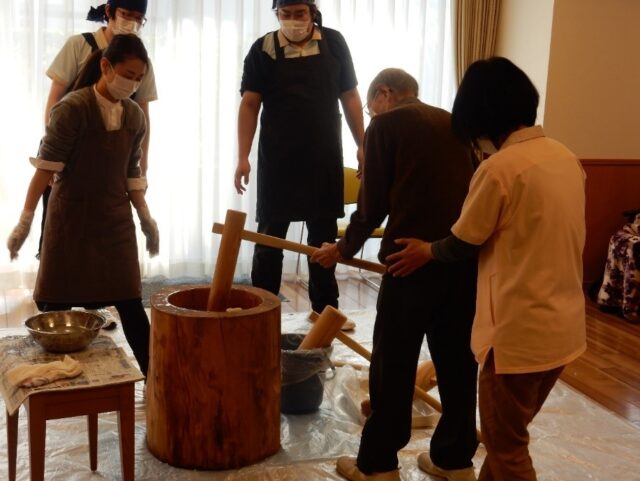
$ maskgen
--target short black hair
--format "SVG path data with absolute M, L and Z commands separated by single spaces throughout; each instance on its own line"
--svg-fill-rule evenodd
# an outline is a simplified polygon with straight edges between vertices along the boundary
M 451 118 L 453 130 L 460 139 L 466 142 L 475 142 L 478 138 L 487 137 L 494 142 L 501 137 L 508 134 L 522 126 L 533 126 L 536 119 L 539 95 L 535 87 L 527 75 L 511 61 L 503 57 L 492 57 L 487 59 L 476 61 L 469 66 L 463 77 L 454 101 Z

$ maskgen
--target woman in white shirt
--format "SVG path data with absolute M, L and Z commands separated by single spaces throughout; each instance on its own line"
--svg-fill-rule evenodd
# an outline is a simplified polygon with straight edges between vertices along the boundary
M 141 175 L 140 162 L 145 131 L 145 118 L 142 109 L 129 98 L 136 90 L 147 70 L 148 60 L 146 49 L 138 37 L 130 35 L 116 35 L 102 54 L 97 53 L 100 75 L 97 82 L 71 92 L 54 106 L 37 157 L 30 159 L 36 170 L 30 183 L 20 221 L 11 234 L 7 243 L 12 259 L 16 258 L 19 250 L 28 235 L 37 203 L 52 178 L 53 184 L 44 232 L 44 240 L 33 298 L 41 311 L 61 310 L 79 306 L 91 309 L 114 305 L 120 315 L 125 335 L 144 374 L 148 365 L 149 323 L 141 301 L 141 286 L 135 229 L 131 204 L 136 208 L 150 255 L 157 254 L 159 246 L 158 228 L 150 214 L 144 196 L 146 181 Z

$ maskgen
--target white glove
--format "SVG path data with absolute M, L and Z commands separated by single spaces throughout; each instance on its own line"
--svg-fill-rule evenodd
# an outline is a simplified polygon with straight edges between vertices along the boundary
M 18 252 L 25 241 L 30 231 L 30 229 L 34 216 L 34 211 L 23 210 L 18 223 L 11 233 L 7 240 L 7 246 L 10 252 L 10 257 L 12 261 L 18 257 Z
M 148 208 L 146 205 L 136 210 L 140 221 L 141 228 L 146 239 L 146 248 L 152 258 L 159 253 L 159 230 L 156 221 L 152 218 Z

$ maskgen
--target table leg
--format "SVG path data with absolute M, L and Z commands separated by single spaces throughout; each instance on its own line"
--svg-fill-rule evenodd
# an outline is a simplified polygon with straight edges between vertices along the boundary
M 97 422 L 98 416 L 95 412 L 87 416 L 88 431 L 89 439 L 89 443 L 90 465 L 91 471 L 97 471 Z
M 119 435 L 122 476 L 123 481 L 134 481 L 134 471 L 135 473 L 134 461 L 134 384 L 130 383 L 121 387 L 120 394 L 120 403 L 118 414 Z
M 8 481 L 15 481 L 16 477 L 17 440 L 18 423 L 19 415 L 19 410 L 15 410 L 17 411 L 11 416 L 7 410 L 6 413 L 7 437 L 8 451 Z
M 27 399 L 27 405 L 29 432 L 29 443 L 30 461 L 31 481 L 44 481 L 45 446 L 46 432 L 46 425 L 45 408 L 42 402 L 36 396 L 32 399 Z

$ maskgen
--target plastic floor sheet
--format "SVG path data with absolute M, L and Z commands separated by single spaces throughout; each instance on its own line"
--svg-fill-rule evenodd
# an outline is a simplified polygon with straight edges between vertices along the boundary
M 350 363 L 365 367 L 358 370 L 348 365 L 336 368 L 325 384 L 324 400 L 319 411 L 308 415 L 281 415 L 281 451 L 260 463 L 237 470 L 223 471 L 197 471 L 174 468 L 157 460 L 146 448 L 143 383 L 136 384 L 136 481 L 214 481 L 341 480 L 335 470 L 335 459 L 342 455 L 356 455 L 362 426 L 362 417 L 359 412 L 360 401 L 366 397 L 367 362 L 336 340 L 332 358 L 337 364 Z M 559 381 L 530 429 L 532 440 L 530 450 L 540 481 L 640 481 L 640 430 Z M 47 425 L 45 481 L 121 481 L 117 420 L 114 412 L 99 415 L 98 450 L 98 470 L 93 474 L 89 467 L 88 444 L 85 417 L 49 421 Z M 400 452 L 401 476 L 404 481 L 441 480 L 421 472 L 416 465 L 416 454 L 427 450 L 432 428 L 414 429 L 410 443 Z M 17 481 L 30 480 L 26 417 L 25 410 L 20 408 Z M 358 326 L 352 336 L 370 351 L 374 312 L 349 312 Z M 306 332 L 310 326 L 305 314 L 284 314 L 281 332 Z M 7 479 L 7 458 L 6 421 L 2 416 L 0 423 L 0 479 Z M 414 415 L 436 416 L 427 406 L 415 404 Z M 478 472 L 485 453 L 481 444 L 473 461 Z M 118 345 L 126 345 L 119 325 L 113 335 Z M 0 336 L 27 333 L 19 329 L 1 329 Z M 425 346 L 422 357 L 429 358 Z M 430 393 L 437 397 L 437 388 Z

